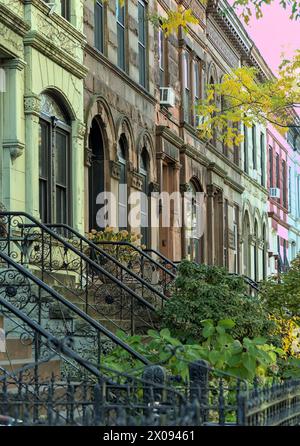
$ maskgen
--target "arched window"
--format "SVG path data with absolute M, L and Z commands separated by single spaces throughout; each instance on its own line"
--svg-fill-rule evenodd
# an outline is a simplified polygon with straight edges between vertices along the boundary
M 127 228 L 127 161 L 126 163 L 127 155 L 127 143 L 126 139 L 123 134 L 119 140 L 118 147 L 118 157 L 120 168 L 119 192 L 118 205 L 118 223 L 119 229 L 123 229 Z
M 200 216 L 201 210 L 200 208 L 201 204 L 198 199 L 197 194 L 200 190 L 194 182 L 195 181 L 190 181 L 189 186 L 189 192 L 187 195 L 186 222 L 185 239 L 186 237 L 186 257 L 191 260 L 201 263 L 200 262 L 204 260 L 204 255 L 203 251 L 204 247 L 203 239 L 204 235 L 199 233 L 200 225 L 201 222 L 198 221 Z
M 70 121 L 65 111 L 56 101 L 53 97 L 48 94 L 41 94 L 41 112 L 39 132 L 39 207 L 41 220 L 45 223 L 71 223 L 71 198 L 70 194 L 71 182 L 71 167 L 70 134 L 71 129 L 70 125 Z
M 267 275 L 267 254 L 266 237 L 266 226 L 264 223 L 263 228 L 263 233 L 262 231 L 263 237 L 263 257 L 262 261 L 263 275 L 263 279 L 265 279 Z
M 250 277 L 251 275 L 251 253 L 249 241 L 250 231 L 250 222 L 248 212 L 246 212 L 243 221 L 243 246 L 244 266 L 244 273 L 245 275 Z
M 144 148 L 141 153 L 140 162 L 140 173 L 142 177 L 142 190 L 140 206 L 141 218 L 141 227 L 142 243 L 148 247 L 150 243 L 150 239 L 149 216 L 149 205 L 148 201 L 149 189 L 149 158 L 147 150 Z

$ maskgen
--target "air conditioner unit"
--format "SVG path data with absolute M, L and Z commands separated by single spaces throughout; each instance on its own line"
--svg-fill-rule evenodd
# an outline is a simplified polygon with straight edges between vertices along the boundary
M 174 107 L 175 105 L 175 92 L 173 88 L 169 87 L 161 87 L 160 90 L 160 104 L 169 107 Z
M 280 189 L 278 188 L 270 188 L 270 197 L 273 198 L 280 198 Z

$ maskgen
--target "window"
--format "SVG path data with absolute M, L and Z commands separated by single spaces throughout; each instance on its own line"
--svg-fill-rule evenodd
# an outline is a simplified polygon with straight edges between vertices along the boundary
M 183 100 L 184 110 L 184 121 L 188 122 L 189 124 L 191 121 L 191 107 L 190 100 L 191 102 L 190 92 L 191 88 L 190 87 L 191 78 L 190 73 L 190 53 L 189 51 L 185 51 L 183 57 L 183 74 L 184 90 L 183 92 L 184 96 Z
M 273 186 L 273 151 L 272 146 L 269 146 L 269 167 L 270 183 L 270 188 L 274 187 Z
M 234 206 L 233 223 L 233 229 L 234 249 L 234 271 L 235 273 L 239 273 L 239 240 L 238 236 L 239 226 L 239 210 L 238 206 Z
M 41 99 L 42 111 L 40 120 L 39 135 L 39 200 L 40 216 L 43 223 L 70 223 L 71 204 L 70 201 L 70 186 L 71 182 L 70 175 L 70 168 L 71 164 L 70 155 L 70 128 L 68 120 L 65 114 L 52 97 L 46 94 L 42 94 Z
M 282 196 L 283 200 L 282 203 L 285 208 L 287 207 L 287 203 L 286 184 L 286 164 L 284 160 L 282 162 Z
M 292 182 L 292 171 L 290 166 L 289 166 L 288 183 L 288 209 L 290 213 L 292 210 L 292 205 L 291 207 L 292 202 L 291 198 Z
M 160 87 L 166 87 L 168 83 L 167 80 L 167 39 L 166 39 L 164 31 L 160 27 L 158 34 L 158 43 L 159 65 L 159 83 Z
M 95 10 L 94 17 L 95 23 L 94 28 L 95 46 L 99 51 L 103 53 L 104 51 L 104 10 L 102 0 L 97 0 L 95 4 Z
M 229 243 L 229 231 L 228 212 L 228 201 L 229 200 L 225 199 L 224 204 L 224 265 L 228 270 L 228 257 L 229 251 L 228 253 Z
M 248 161 L 248 131 L 246 126 L 244 123 L 244 170 L 247 174 L 249 170 Z
M 70 0 L 60 0 L 61 8 L 61 16 L 65 18 L 66 20 L 70 21 Z
M 138 5 L 138 48 L 139 70 L 139 82 L 145 89 L 147 84 L 146 67 L 146 47 L 147 43 L 146 34 L 146 6 L 143 1 L 139 0 Z
M 118 47 L 117 52 L 117 63 L 120 68 L 125 71 L 126 67 L 125 52 L 125 6 L 120 4 L 120 0 L 116 0 L 116 9 L 117 31 L 117 43 Z
M 297 206 L 298 218 L 300 218 L 300 177 L 298 174 L 297 179 Z
M 279 164 L 279 155 L 277 152 L 276 157 L 276 187 L 279 188 L 280 188 L 280 181 Z
M 149 158 L 146 149 L 143 149 L 141 154 L 140 167 L 140 173 L 142 176 L 142 185 L 141 202 L 140 207 L 141 205 L 140 213 L 141 211 L 141 225 L 142 243 L 148 247 L 150 242 L 149 225 L 149 213 L 148 206 L 149 184 Z
M 194 105 L 198 104 L 201 98 L 202 78 L 202 64 L 200 60 L 201 59 L 196 58 L 193 62 L 193 89 Z M 194 124 L 197 128 L 198 127 L 199 121 L 197 118 L 197 112 L 194 108 L 193 113 L 194 111 Z
M 260 143 L 261 165 L 261 185 L 264 186 L 265 186 L 265 136 L 261 131 L 260 138 Z
M 256 127 L 254 124 L 252 127 L 252 157 L 253 169 L 257 169 L 257 154 L 256 137 Z
M 127 228 L 127 177 L 126 154 L 126 142 L 124 137 L 119 140 L 118 151 L 118 158 L 120 166 L 119 194 L 118 205 L 118 222 L 119 230 Z

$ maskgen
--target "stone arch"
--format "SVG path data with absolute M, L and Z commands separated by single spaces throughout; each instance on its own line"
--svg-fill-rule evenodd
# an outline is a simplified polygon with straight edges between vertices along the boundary
M 156 169 L 155 171 L 156 164 L 156 160 L 154 144 L 153 140 L 150 133 L 146 130 L 143 130 L 138 137 L 137 142 L 137 159 L 138 171 L 139 169 L 140 163 L 140 159 L 142 151 L 144 148 L 146 150 L 149 158 L 149 162 L 150 164 L 149 166 L 150 182 L 156 182 Z
M 111 110 L 105 98 L 101 96 L 96 95 L 91 98 L 89 106 L 87 108 L 85 119 L 87 129 L 85 143 L 86 151 L 88 148 L 88 142 L 89 134 L 93 119 L 96 118 L 98 121 L 102 131 L 104 141 L 105 155 L 107 160 L 117 161 L 117 153 L 116 134 L 114 122 Z
M 255 222 L 257 222 L 257 236 L 258 240 L 261 240 L 262 236 L 262 218 L 261 216 L 258 208 L 256 208 L 254 209 L 253 218 L 253 232 L 255 227 Z
M 252 207 L 250 202 L 248 199 L 244 202 L 242 214 L 243 218 L 242 220 L 244 223 L 244 217 L 247 212 L 249 220 L 250 228 L 250 234 L 253 234 L 253 230 L 254 226 L 253 217 Z
M 204 188 L 200 180 L 197 176 L 193 175 L 190 179 L 189 182 L 193 183 L 198 193 L 199 192 L 204 192 Z
M 218 79 L 216 66 L 214 62 L 211 62 L 209 65 L 208 70 L 208 74 L 207 79 L 209 84 L 210 82 L 210 80 L 213 79 L 213 82 L 216 83 Z
M 48 86 L 48 87 L 42 90 L 40 94 L 41 95 L 45 94 L 48 95 L 53 98 L 69 118 L 71 122 L 72 121 L 76 120 L 77 118 L 75 111 L 73 107 L 68 98 L 63 91 L 56 87 L 52 86 Z

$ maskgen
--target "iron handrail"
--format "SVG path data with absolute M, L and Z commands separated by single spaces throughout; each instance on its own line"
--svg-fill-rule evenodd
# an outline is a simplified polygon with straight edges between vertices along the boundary
M 122 268 L 126 273 L 130 275 L 135 279 L 154 293 L 158 295 L 162 299 L 166 301 L 167 297 L 153 286 L 153 285 L 149 283 L 130 269 L 108 253 L 102 249 L 68 225 L 64 224 L 46 224 L 44 225 L 50 228 L 56 228 L 56 227 L 65 229 L 71 233 L 72 233 L 82 241 L 88 245 L 93 249 L 111 261 L 120 268 Z M 23 224 L 24 227 L 30 227 L 34 225 Z
M 37 285 L 51 295 L 54 299 L 58 301 L 68 308 L 88 323 L 97 331 L 108 337 L 110 339 L 116 344 L 124 349 L 132 356 L 139 360 L 145 364 L 150 364 L 150 362 L 144 357 L 133 349 L 127 344 L 97 321 L 95 320 L 75 305 L 68 300 L 61 296 L 58 292 L 51 288 L 41 280 L 25 268 L 19 264 L 15 262 L 7 255 L 0 251 L 0 258 L 7 263 L 11 265 L 16 269 L 24 276 L 28 278 Z
M 152 248 L 147 248 L 143 250 L 145 253 L 150 252 L 152 252 L 162 259 L 164 262 L 170 265 L 174 268 L 177 269 L 177 268 L 176 264 L 161 253 L 158 251 Z
M 22 216 L 32 221 L 35 225 L 37 227 L 45 231 L 49 235 L 55 239 L 59 242 L 65 247 L 78 256 L 83 260 L 90 266 L 105 276 L 110 280 L 116 284 L 125 291 L 142 304 L 147 307 L 154 312 L 156 311 L 155 307 L 151 304 L 129 287 L 103 268 L 97 263 L 92 260 L 86 255 L 73 246 L 73 245 L 48 228 L 46 225 L 40 222 L 29 214 L 24 212 L 9 211 L 5 212 L 0 212 L 0 220 L 2 216 L 13 216 L 18 217 Z M 0 240 L 4 240 L 3 239 L 0 235 Z M 14 240 L 10 238 L 10 242 Z

